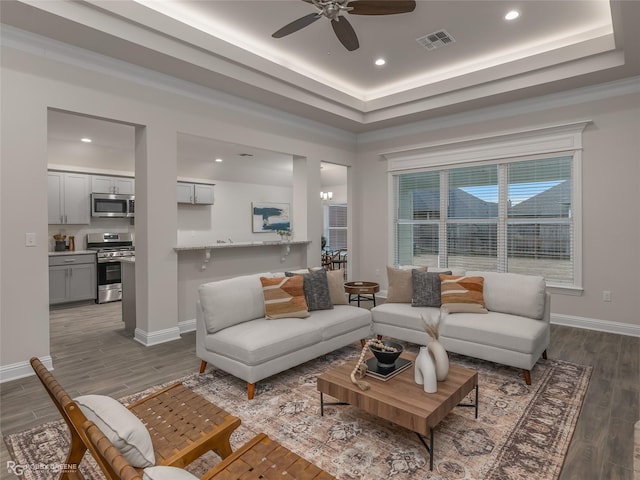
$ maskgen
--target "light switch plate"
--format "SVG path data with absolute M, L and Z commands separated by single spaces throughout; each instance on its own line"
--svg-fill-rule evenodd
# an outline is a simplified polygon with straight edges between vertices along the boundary
M 35 247 L 36 245 L 36 234 L 34 233 L 25 233 L 25 246 L 30 247 Z

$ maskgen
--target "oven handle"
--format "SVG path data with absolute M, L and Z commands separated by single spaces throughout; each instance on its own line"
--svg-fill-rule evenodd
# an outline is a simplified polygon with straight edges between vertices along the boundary
M 121 259 L 119 258 L 117 259 L 98 259 L 97 263 L 120 263 L 121 261 Z

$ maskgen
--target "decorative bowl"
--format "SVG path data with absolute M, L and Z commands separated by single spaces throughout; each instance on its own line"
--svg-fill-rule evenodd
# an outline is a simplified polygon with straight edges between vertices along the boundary
M 387 351 L 376 348 L 373 344 L 369 347 L 372 352 L 377 360 L 379 367 L 384 368 L 391 368 L 395 366 L 395 360 L 399 357 L 403 350 L 403 346 L 397 342 L 387 341 L 382 341 L 383 345 L 394 348 L 397 350 L 394 352 Z

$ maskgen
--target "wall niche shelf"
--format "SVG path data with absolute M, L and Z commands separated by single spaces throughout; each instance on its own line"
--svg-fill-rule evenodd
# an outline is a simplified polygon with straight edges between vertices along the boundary
M 292 245 L 306 245 L 312 242 L 308 240 L 294 241 L 262 241 L 248 242 L 220 243 L 212 244 L 175 246 L 174 250 L 179 253 L 181 252 L 202 250 L 204 255 L 203 262 L 200 268 L 204 271 L 210 262 L 213 254 L 213 250 L 221 250 L 233 248 L 250 248 L 273 247 L 282 247 L 282 255 L 281 262 L 284 262 L 289 254 Z

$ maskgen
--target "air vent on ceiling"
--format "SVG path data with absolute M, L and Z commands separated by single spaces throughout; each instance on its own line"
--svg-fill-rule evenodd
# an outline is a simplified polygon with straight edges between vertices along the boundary
M 455 42 L 455 40 L 446 30 L 442 29 L 442 30 L 437 31 L 416 39 L 418 43 L 426 49 L 430 51 L 450 44 Z

